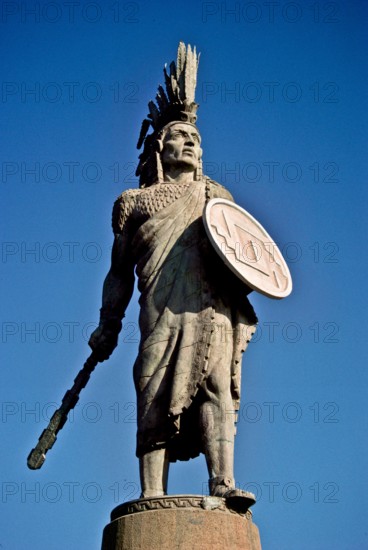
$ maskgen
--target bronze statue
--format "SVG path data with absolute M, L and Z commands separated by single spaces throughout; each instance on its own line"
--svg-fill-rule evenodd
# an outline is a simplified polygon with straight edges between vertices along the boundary
M 101 361 L 107 359 L 116 347 L 124 313 L 132 295 L 135 270 L 141 295 L 139 323 L 141 334 L 138 356 L 133 367 L 138 406 L 137 454 L 140 464 L 142 497 L 166 495 L 169 462 L 192 458 L 203 452 L 207 460 L 211 496 L 242 497 L 246 495 L 234 487 L 233 462 L 235 429 L 234 420 L 240 397 L 241 355 L 255 330 L 257 318 L 246 296 L 252 290 L 243 283 L 225 266 L 208 239 L 202 219 L 203 207 L 213 198 L 233 199 L 224 187 L 202 175 L 200 136 L 195 124 L 197 107 L 194 98 L 198 60 L 195 49 L 179 44 L 177 63 L 170 64 L 170 75 L 165 70 L 166 94 L 161 86 L 156 97 L 158 106 L 149 102 L 149 120 L 144 121 L 138 147 L 144 146 L 137 172 L 140 177 L 140 188 L 123 192 L 114 204 L 112 222 L 115 238 L 112 253 L 111 267 L 104 284 L 100 323 L 91 336 L 89 344 Z M 146 135 L 151 124 L 154 133 Z

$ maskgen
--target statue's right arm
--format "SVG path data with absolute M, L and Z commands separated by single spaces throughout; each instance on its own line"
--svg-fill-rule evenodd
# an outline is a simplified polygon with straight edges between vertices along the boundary
M 118 339 L 118 335 L 122 327 L 121 322 L 134 290 L 134 264 L 131 257 L 129 237 L 125 234 L 115 234 L 112 251 L 111 266 L 103 285 L 102 307 L 100 311 L 100 322 L 98 327 L 92 334 L 89 343 L 90 347 L 96 352 L 100 360 L 103 361 L 109 357 L 117 345 Z
M 104 282 L 103 289 L 102 307 L 101 318 L 118 318 L 120 321 L 123 317 L 134 290 L 134 264 L 131 257 L 129 237 L 124 234 L 115 234 L 114 242 L 112 247 L 111 266 Z

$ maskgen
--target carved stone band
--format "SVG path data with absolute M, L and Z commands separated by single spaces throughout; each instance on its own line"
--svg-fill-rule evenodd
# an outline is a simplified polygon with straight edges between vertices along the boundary
M 249 509 L 244 513 L 240 513 L 226 506 L 226 502 L 224 498 L 219 497 L 195 495 L 168 495 L 166 496 L 143 498 L 126 502 L 113 509 L 111 513 L 111 522 L 123 516 L 141 512 L 145 512 L 152 511 L 170 509 L 191 509 L 214 510 L 226 513 L 240 515 L 251 520 L 252 514 Z M 251 498 L 254 495 L 250 494 Z

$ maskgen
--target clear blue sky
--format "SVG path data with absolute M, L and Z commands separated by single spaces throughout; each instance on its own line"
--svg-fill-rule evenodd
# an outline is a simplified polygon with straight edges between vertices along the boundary
M 179 39 L 196 45 L 201 54 L 197 99 L 200 104 L 198 122 L 203 141 L 205 172 L 228 188 L 238 202 L 263 224 L 284 252 L 294 279 L 294 294 L 280 302 L 253 293 L 250 297 L 260 319 L 259 332 L 244 357 L 242 399 L 236 446 L 236 478 L 238 485 L 258 494 L 253 518 L 259 527 L 264 550 L 362 550 L 367 548 L 367 381 L 365 331 L 366 265 L 361 255 L 365 233 L 367 172 L 363 144 L 367 131 L 367 2 L 297 2 L 251 2 L 81 2 L 73 7 L 62 2 L 3 2 L 1 26 L 2 58 L 2 265 L 2 441 L 1 452 L 2 500 L 0 550 L 99 549 L 103 528 L 114 505 L 139 496 L 138 466 L 135 457 L 135 398 L 131 371 L 137 350 L 137 294 L 132 298 L 119 346 L 110 360 L 98 368 L 40 471 L 27 470 L 26 457 L 89 352 L 86 339 L 97 321 L 103 279 L 108 269 L 112 237 L 110 223 L 113 200 L 125 189 L 138 186 L 133 174 L 137 160 L 136 144 L 142 119 L 161 79 L 163 64 L 175 58 Z M 202 493 L 208 479 L 203 457 L 173 466 L 168 486 L 171 493 Z

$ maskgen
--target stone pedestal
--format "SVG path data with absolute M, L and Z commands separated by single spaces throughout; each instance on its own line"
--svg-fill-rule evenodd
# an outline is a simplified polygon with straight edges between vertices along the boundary
M 172 495 L 168 496 L 139 499 L 122 504 L 113 510 L 111 514 L 111 522 L 104 529 L 102 545 L 102 550 L 261 550 L 260 539 L 258 529 L 252 521 L 252 515 L 249 510 L 243 514 L 231 510 L 227 507 L 223 498 L 194 495 Z

